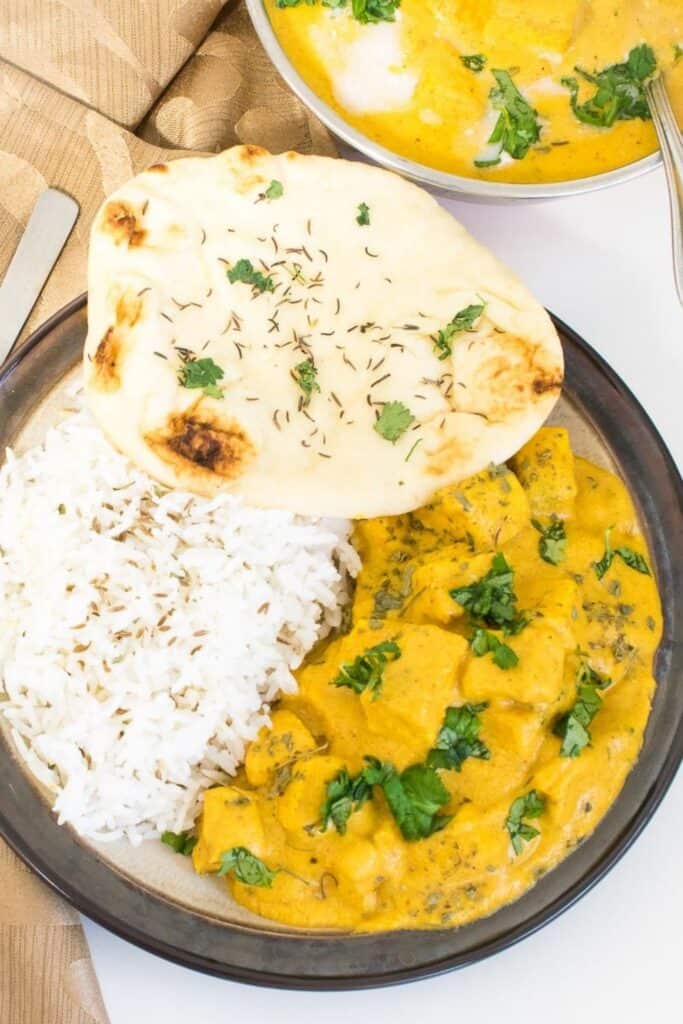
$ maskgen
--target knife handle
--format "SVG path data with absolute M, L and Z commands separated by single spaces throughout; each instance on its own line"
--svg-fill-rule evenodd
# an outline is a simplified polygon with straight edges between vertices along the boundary
M 51 187 L 41 194 L 35 205 L 25 229 L 0 286 L 0 366 L 10 353 L 52 270 L 73 228 L 79 213 L 79 205 L 73 198 Z

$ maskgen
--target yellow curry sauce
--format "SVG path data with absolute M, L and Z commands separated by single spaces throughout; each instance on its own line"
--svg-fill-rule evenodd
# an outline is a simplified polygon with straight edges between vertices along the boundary
M 632 505 L 623 484 L 613 475 L 572 454 L 566 430 L 546 426 L 511 461 L 438 493 L 430 504 L 412 514 L 358 522 L 354 539 L 363 562 L 354 597 L 350 631 L 312 653 L 298 673 L 299 692 L 280 700 L 271 723 L 248 748 L 245 764 L 234 784 L 207 790 L 193 858 L 197 872 L 217 872 L 227 851 L 245 849 L 275 873 L 262 884 L 243 884 L 232 869 L 226 876 L 234 899 L 258 914 L 294 926 L 369 930 L 463 925 L 515 899 L 591 833 L 614 800 L 639 752 L 654 686 L 652 661 L 661 633 L 660 602 Z M 330 819 L 323 831 L 322 810 L 331 782 L 346 770 L 352 778 L 367 767 L 366 754 L 394 766 L 397 773 L 430 760 L 449 707 L 477 719 L 461 764 L 434 770 L 447 792 L 440 814 L 453 817 L 427 838 L 406 840 L 380 786 L 348 814 L 343 835 Z M 483 578 L 501 553 L 512 572 L 519 631 L 485 630 L 488 638 L 514 652 L 515 666 L 498 667 L 492 654 L 473 651 L 473 612 L 453 597 Z M 395 645 L 401 654 L 385 658 L 379 688 L 358 691 L 338 683 L 340 669 L 381 643 Z M 568 715 L 575 711 L 587 677 L 600 681 L 599 698 L 581 744 L 569 751 Z M 552 524 L 566 538 L 559 546 L 544 547 Z M 600 579 L 597 570 L 606 551 L 606 533 L 613 560 Z M 537 806 L 521 806 L 530 792 Z
M 313 90 L 357 129 L 390 150 L 419 163 L 448 172 L 499 181 L 537 183 L 583 177 L 625 165 L 656 150 L 656 137 L 650 120 L 618 119 L 608 128 L 580 122 L 572 111 L 569 92 L 561 79 L 575 75 L 577 65 L 592 73 L 624 61 L 632 48 L 647 42 L 654 52 L 658 67 L 665 71 L 679 120 L 683 125 L 683 6 L 679 0 L 420 0 L 402 0 L 392 23 L 362 24 L 352 17 L 349 5 L 338 11 L 320 2 L 301 0 L 294 6 L 278 6 L 278 0 L 265 0 L 270 19 L 286 54 Z M 508 69 L 519 91 L 538 114 L 540 137 L 521 160 L 505 156 L 497 166 L 477 168 L 474 162 L 485 149 L 497 116 L 491 107 L 492 69 Z M 595 88 L 581 80 L 580 100 L 590 97 Z M 485 57 L 483 69 L 471 57 Z

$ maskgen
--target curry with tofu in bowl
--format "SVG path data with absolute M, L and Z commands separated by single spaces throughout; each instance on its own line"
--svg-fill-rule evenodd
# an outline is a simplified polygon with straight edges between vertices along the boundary
M 411 170 L 427 168 L 466 178 L 502 183 L 543 184 L 582 179 L 631 164 L 656 151 L 657 144 L 644 87 L 653 76 L 664 73 L 679 124 L 683 118 L 683 9 L 677 0 L 496 0 L 248 0 L 257 27 L 262 5 L 277 42 L 270 41 L 267 27 L 260 25 L 262 37 L 281 70 L 285 59 L 321 102 L 315 108 L 320 117 L 341 116 L 343 123 L 386 151 L 410 161 Z M 290 82 L 309 103 L 289 68 Z M 386 163 L 386 155 L 372 149 L 372 157 Z
M 542 427 L 507 465 L 495 466 L 439 493 L 417 512 L 357 522 L 354 540 L 362 562 L 347 630 L 315 648 L 297 674 L 299 692 L 281 698 L 268 726 L 248 748 L 244 765 L 232 784 L 207 790 L 192 856 L 195 870 L 224 874 L 233 897 L 258 915 L 299 928 L 378 930 L 461 926 L 519 897 L 593 831 L 614 800 L 639 753 L 654 688 L 652 662 L 662 629 L 658 593 L 631 500 L 617 476 L 573 454 L 565 428 Z

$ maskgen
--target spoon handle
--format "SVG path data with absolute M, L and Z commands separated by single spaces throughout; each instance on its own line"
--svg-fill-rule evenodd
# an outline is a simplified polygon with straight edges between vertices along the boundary
M 658 137 L 668 184 L 671 214 L 674 274 L 676 288 L 679 300 L 683 306 L 683 140 L 661 75 L 646 85 L 651 114 Z

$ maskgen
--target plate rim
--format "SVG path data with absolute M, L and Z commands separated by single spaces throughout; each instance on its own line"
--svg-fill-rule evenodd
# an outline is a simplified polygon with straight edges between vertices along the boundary
M 597 860 L 566 890 L 517 925 L 469 950 L 444 956 L 423 964 L 358 975 L 294 975 L 225 963 L 144 934 L 132 923 L 124 921 L 79 890 L 77 882 L 63 878 L 58 868 L 51 866 L 40 850 L 29 848 L 6 818 L 0 801 L 0 834 L 21 860 L 68 902 L 87 917 L 140 948 L 178 964 L 208 974 L 263 987 L 317 991 L 369 989 L 432 977 L 479 962 L 516 944 L 556 919 L 590 891 L 626 853 L 650 821 L 671 785 L 683 758 L 683 718 L 681 714 L 660 771 L 642 801 Z M 660 455 L 680 509 L 683 505 L 683 480 L 674 460 L 653 421 L 630 389 L 599 353 L 560 318 L 549 313 L 558 331 L 587 358 L 606 381 L 631 408 Z M 47 319 L 11 355 L 0 370 L 0 387 L 30 352 L 66 320 L 86 306 L 87 296 L 82 293 Z M 289 942 L 311 938 L 311 933 L 289 934 L 225 923 L 221 926 L 229 930 L 274 936 Z M 429 932 L 401 930 L 389 933 L 360 933 L 353 938 L 355 943 L 371 942 L 381 934 L 413 937 L 416 943 Z M 203 916 L 158 895 L 144 893 L 161 903 L 165 903 L 202 922 L 207 921 Z M 129 885 L 135 888 L 135 882 L 106 865 Z M 672 650 L 681 644 L 673 638 Z M 635 771 L 638 760 L 627 777 Z

